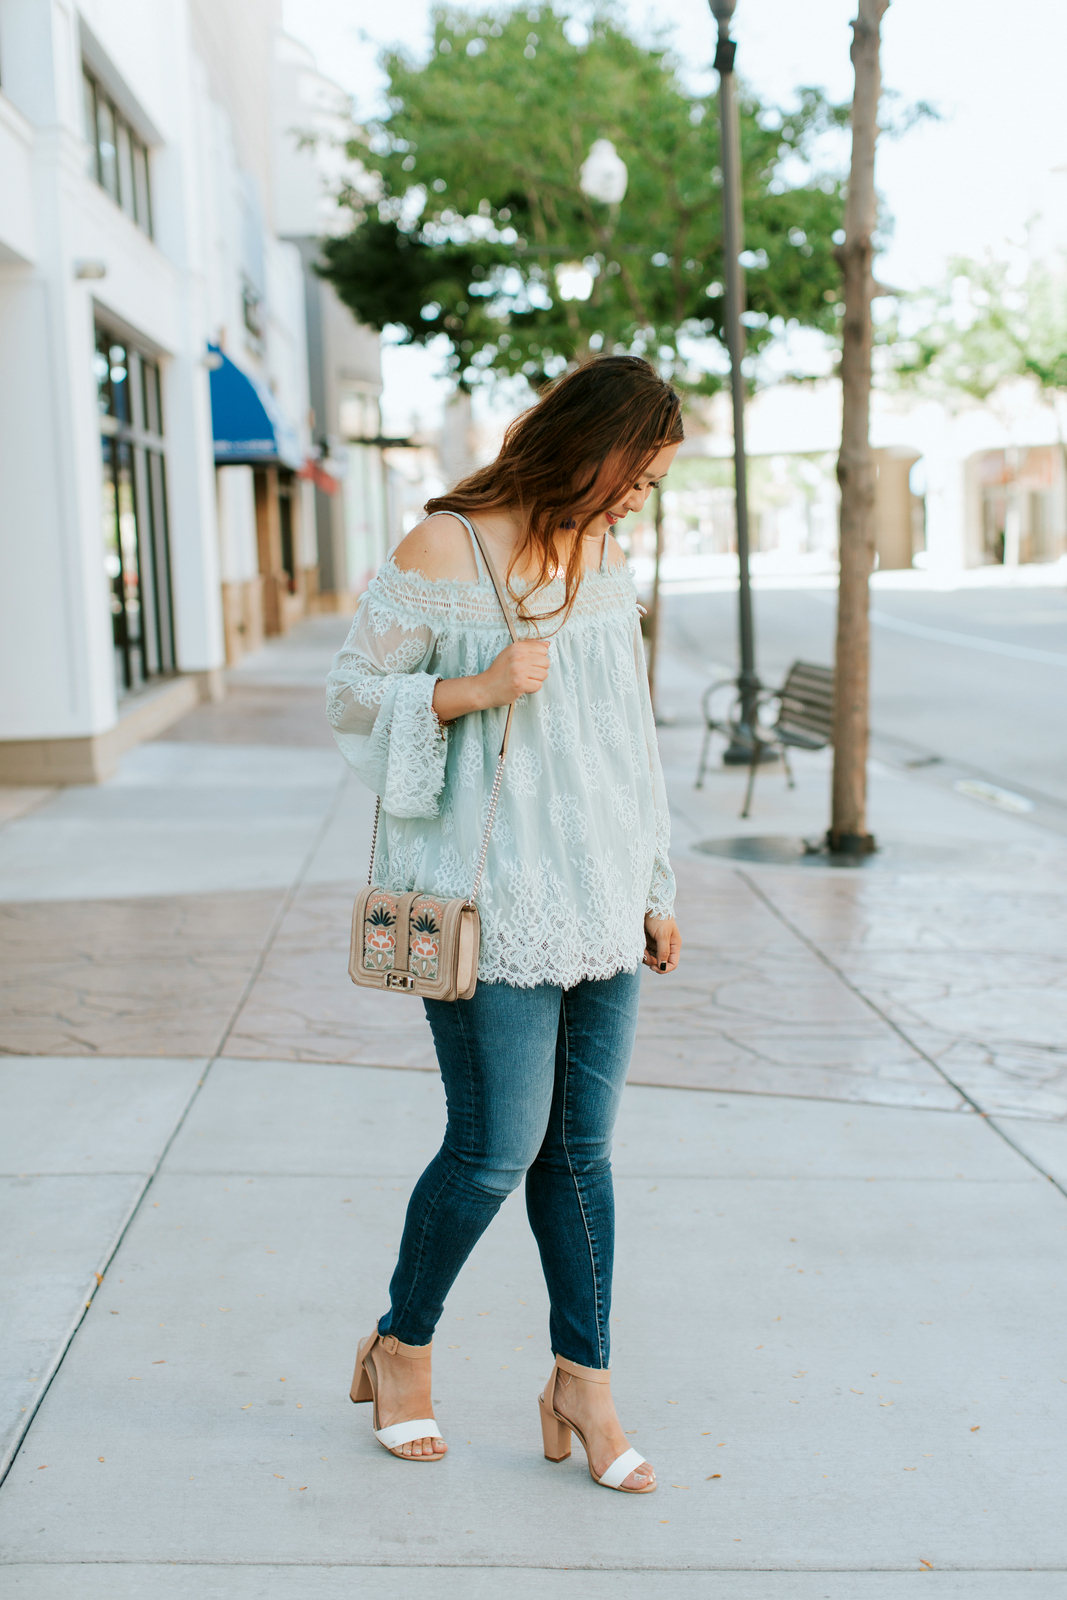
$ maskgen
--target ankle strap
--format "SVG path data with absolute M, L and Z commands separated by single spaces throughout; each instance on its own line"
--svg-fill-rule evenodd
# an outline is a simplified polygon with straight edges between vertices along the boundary
M 412 1346 L 404 1344 L 393 1335 L 388 1333 L 383 1335 L 376 1331 L 376 1339 L 381 1345 L 385 1352 L 391 1355 L 399 1354 L 404 1357 L 417 1359 L 430 1357 L 432 1349 L 432 1342 L 422 1346 Z
M 585 1367 L 572 1362 L 561 1356 L 556 1355 L 556 1368 L 584 1381 L 602 1384 L 610 1384 L 610 1369 Z

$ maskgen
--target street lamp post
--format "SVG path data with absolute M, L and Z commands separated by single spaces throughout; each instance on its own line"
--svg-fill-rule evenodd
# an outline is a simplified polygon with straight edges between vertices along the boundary
M 742 364 L 745 351 L 744 329 L 741 320 L 745 305 L 744 275 L 740 257 L 743 246 L 739 126 L 735 94 L 734 61 L 737 45 L 728 35 L 737 0 L 708 0 L 719 30 L 714 65 L 719 75 L 723 210 L 723 263 L 725 295 L 725 328 L 730 358 L 734 448 L 737 549 L 739 565 L 739 622 L 740 668 L 737 680 L 741 710 L 737 722 L 731 725 L 731 740 L 723 756 L 726 765 L 748 765 L 752 759 L 760 684 L 755 669 L 755 651 L 749 565 L 749 537 L 744 422 L 745 391 Z

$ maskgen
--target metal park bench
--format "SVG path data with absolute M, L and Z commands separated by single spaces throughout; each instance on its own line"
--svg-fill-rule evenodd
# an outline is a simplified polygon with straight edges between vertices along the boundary
M 791 666 L 781 689 L 761 692 L 757 707 L 778 704 L 778 713 L 773 723 L 765 725 L 758 722 L 741 817 L 748 817 L 758 768 L 766 751 L 780 750 L 789 788 L 795 788 L 795 783 L 788 755 L 789 748 L 816 751 L 832 743 L 834 673 L 832 668 L 796 660 Z M 716 730 L 730 739 L 738 719 L 736 699 L 730 716 L 717 718 L 712 715 L 714 696 L 729 687 L 736 689 L 733 679 L 711 684 L 702 697 L 705 730 L 696 782 L 697 789 L 703 786 L 711 737 Z

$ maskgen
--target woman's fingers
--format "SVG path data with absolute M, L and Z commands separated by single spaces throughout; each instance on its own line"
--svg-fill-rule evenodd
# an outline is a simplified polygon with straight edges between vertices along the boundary
M 489 670 L 500 698 L 496 703 L 506 704 L 524 694 L 537 692 L 548 676 L 550 664 L 548 645 L 539 639 L 512 643 L 499 653 Z
M 681 948 L 680 932 L 675 919 L 649 919 L 645 922 L 646 942 L 645 963 L 658 973 L 669 973 L 678 966 Z

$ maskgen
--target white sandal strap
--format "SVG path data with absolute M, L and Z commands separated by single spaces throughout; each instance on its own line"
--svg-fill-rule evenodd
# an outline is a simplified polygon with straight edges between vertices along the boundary
M 373 1430 L 377 1439 L 389 1450 L 425 1437 L 434 1438 L 440 1437 L 435 1418 L 425 1418 L 400 1423 L 378 1430 Z
M 600 1485 L 618 1489 L 631 1472 L 644 1463 L 644 1457 L 631 1447 L 618 1457 L 598 1480 Z

